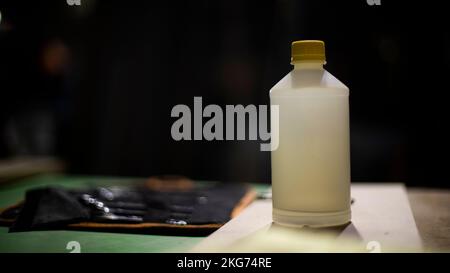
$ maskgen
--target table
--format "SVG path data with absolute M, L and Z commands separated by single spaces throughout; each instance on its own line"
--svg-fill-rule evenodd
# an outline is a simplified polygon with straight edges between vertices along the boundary
M 422 241 L 425 251 L 439 251 L 450 252 L 450 190 L 438 189 L 413 188 L 408 190 L 408 196 L 413 214 L 415 218 L 417 227 L 422 238 Z
M 8 228 L 0 226 L 0 252 L 71 252 L 66 248 L 68 243 L 74 241 L 80 243 L 80 251 L 84 253 L 91 252 L 182 252 L 189 250 L 199 243 L 204 237 L 171 236 L 126 234 L 99 232 L 71 231 L 39 231 L 15 233 L 8 233 Z M 450 251 L 450 190 L 422 189 L 409 189 L 408 195 L 419 232 L 422 238 L 425 249 L 429 251 Z M 5 207 L 23 199 L 25 191 L 31 188 L 54 185 L 69 187 L 103 186 L 112 185 L 123 185 L 137 180 L 132 178 L 96 177 L 56 175 L 40 175 L 9 184 L 0 186 L 0 207 Z M 255 184 L 256 190 L 261 191 L 268 188 L 268 186 Z

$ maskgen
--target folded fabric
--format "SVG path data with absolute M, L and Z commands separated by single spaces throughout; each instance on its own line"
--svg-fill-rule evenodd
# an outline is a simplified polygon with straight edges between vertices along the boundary
M 232 183 L 215 184 L 211 186 L 195 187 L 187 187 L 182 183 L 165 183 L 170 187 L 163 187 L 150 179 L 146 184 L 128 187 L 103 187 L 83 189 L 71 189 L 52 187 L 34 189 L 27 192 L 24 201 L 0 212 L 0 223 L 10 226 L 10 232 L 59 229 L 96 230 L 135 233 L 156 233 L 180 235 L 203 235 L 211 233 L 236 215 L 255 198 L 256 194 L 248 185 Z

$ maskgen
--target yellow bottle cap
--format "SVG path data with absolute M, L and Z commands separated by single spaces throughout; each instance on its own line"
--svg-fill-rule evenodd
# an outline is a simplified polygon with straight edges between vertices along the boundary
M 291 64 L 302 62 L 320 62 L 325 63 L 326 58 L 325 57 L 325 45 L 323 41 L 317 40 L 302 40 L 298 41 L 293 41 L 291 49 Z

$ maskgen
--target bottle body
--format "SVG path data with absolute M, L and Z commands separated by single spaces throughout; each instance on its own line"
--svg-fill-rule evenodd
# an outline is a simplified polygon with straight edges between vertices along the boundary
M 270 90 L 271 105 L 279 105 L 279 119 L 270 122 L 278 122 L 279 147 L 272 152 L 272 174 L 273 220 L 277 223 L 289 226 L 309 226 L 316 227 L 341 225 L 350 221 L 350 163 L 349 130 L 349 91 L 347 87 L 322 68 L 315 68 L 307 67 L 294 70 Z

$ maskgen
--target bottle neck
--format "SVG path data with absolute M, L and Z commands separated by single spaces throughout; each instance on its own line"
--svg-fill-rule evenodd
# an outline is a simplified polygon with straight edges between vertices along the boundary
M 293 63 L 294 67 L 294 70 L 311 69 L 316 69 L 321 70 L 325 69 L 323 67 L 324 63 L 322 62 L 295 62 L 297 63 Z

